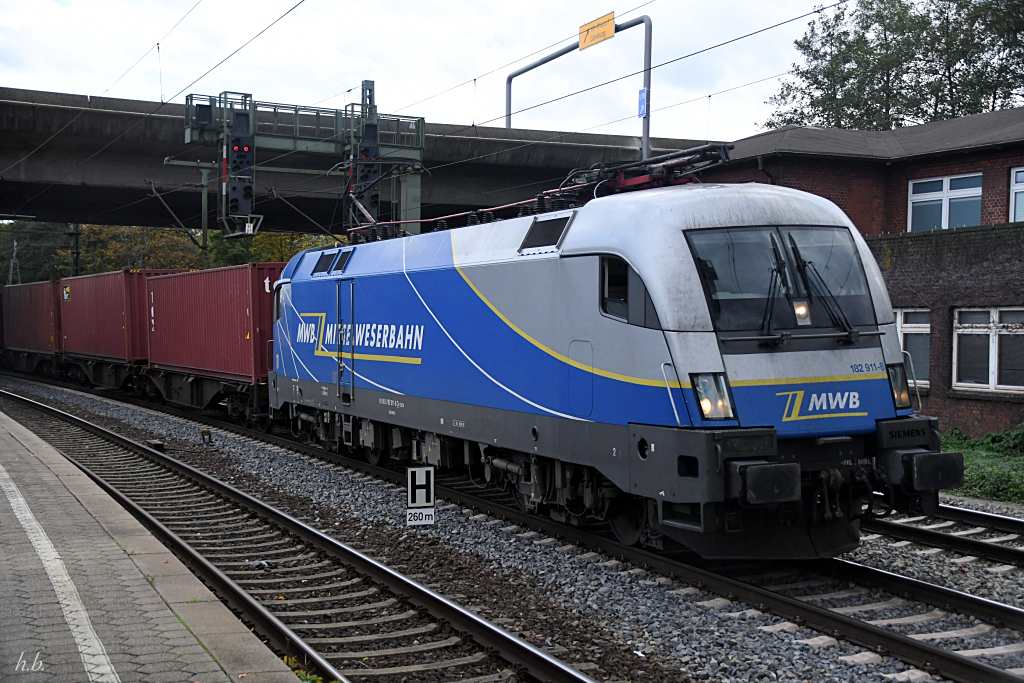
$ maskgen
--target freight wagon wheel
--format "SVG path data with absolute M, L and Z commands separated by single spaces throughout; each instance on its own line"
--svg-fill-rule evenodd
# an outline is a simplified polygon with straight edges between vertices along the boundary
M 640 540 L 643 528 L 643 515 L 644 509 L 643 502 L 630 498 L 618 498 L 612 505 L 608 513 L 607 520 L 617 540 L 624 545 L 629 546 L 636 545 Z

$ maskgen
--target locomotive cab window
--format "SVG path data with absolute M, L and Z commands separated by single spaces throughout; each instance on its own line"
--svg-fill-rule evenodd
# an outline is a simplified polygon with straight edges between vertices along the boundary
M 653 303 L 641 278 L 623 259 L 613 256 L 605 256 L 601 258 L 600 291 L 601 309 L 605 314 L 633 325 L 657 329 L 661 328 Z
M 342 252 L 334 266 L 331 270 L 332 273 L 339 273 L 343 272 L 352 256 L 354 250 L 350 249 L 350 250 Z
M 624 260 L 616 257 L 601 257 L 601 306 L 603 311 L 609 315 L 628 321 L 628 275 L 629 267 Z
M 312 270 L 312 274 L 321 274 L 329 271 L 330 267 L 333 262 L 337 252 L 322 252 L 318 258 Z
M 875 324 L 874 311 L 866 278 L 856 246 L 848 228 L 835 226 L 745 227 L 689 230 L 686 235 L 704 290 L 713 323 L 718 331 L 763 331 L 767 333 L 797 329 L 804 325 L 820 328 L 841 328 L 846 321 L 852 326 Z M 797 318 L 800 308 L 808 315 L 805 322 Z
M 557 246 L 572 216 L 572 215 L 546 219 L 534 219 L 519 249 L 520 252 L 531 249 Z
M 279 321 L 282 319 L 284 310 L 282 304 L 284 302 L 290 300 L 290 283 L 284 283 L 277 287 L 274 294 L 274 320 Z

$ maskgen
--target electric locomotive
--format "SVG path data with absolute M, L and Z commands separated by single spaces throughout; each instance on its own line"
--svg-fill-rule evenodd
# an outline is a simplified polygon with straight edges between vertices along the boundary
M 936 420 L 915 414 L 892 308 L 878 266 L 860 234 L 842 210 L 822 197 L 765 184 L 690 184 L 603 196 L 576 208 L 383 241 L 307 251 L 293 257 L 275 286 L 274 360 L 269 379 L 270 412 L 295 432 L 334 448 L 359 450 L 375 462 L 389 457 L 468 471 L 473 477 L 512 492 L 525 509 L 576 523 L 605 519 L 623 542 L 659 545 L 669 539 L 713 558 L 808 558 L 834 555 L 857 545 L 860 518 L 878 512 L 878 493 L 887 509 L 928 510 L 936 504 L 938 490 L 962 482 L 961 454 L 940 452 Z

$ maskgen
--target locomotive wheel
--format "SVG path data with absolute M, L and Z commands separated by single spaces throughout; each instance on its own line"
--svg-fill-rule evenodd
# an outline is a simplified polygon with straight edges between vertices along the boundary
M 643 528 L 643 514 L 644 510 L 642 502 L 631 500 L 621 500 L 613 504 L 608 514 L 607 520 L 617 540 L 624 545 L 629 546 L 636 545 L 641 539 Z
M 387 461 L 388 455 L 384 449 L 378 448 L 367 448 L 365 451 L 365 457 L 368 463 L 375 466 L 378 466 Z

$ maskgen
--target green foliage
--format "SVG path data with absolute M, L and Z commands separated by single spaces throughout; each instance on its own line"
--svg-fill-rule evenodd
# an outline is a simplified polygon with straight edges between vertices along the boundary
M 211 231 L 209 237 L 209 263 L 211 267 L 238 265 L 252 261 L 251 254 L 252 237 L 225 237 L 221 232 Z
M 304 669 L 301 661 L 296 657 L 287 655 L 283 657 L 283 662 L 290 668 L 300 681 L 304 683 L 325 683 L 324 679 L 319 675 Z
M 9 266 L 15 241 L 17 240 L 21 282 L 29 282 L 49 279 L 61 272 L 62 265 L 57 250 L 68 242 L 66 225 L 23 221 L 0 223 L 0 284 L 6 284 L 9 272 Z
M 990 434 L 977 439 L 970 439 L 958 430 L 952 430 L 943 436 L 943 448 L 963 452 L 965 460 L 965 474 L 964 485 L 952 493 L 982 498 L 1024 504 L 1024 423 L 1010 430 Z
M 779 91 L 768 102 L 777 108 L 765 125 L 776 127 L 791 124 L 881 130 L 1017 106 L 1024 100 L 1024 92 L 1018 87 L 1024 74 L 1024 14 L 1019 3 L 1006 3 L 1001 0 L 860 0 L 849 14 L 843 6 L 812 21 L 803 37 L 794 42 L 803 62 L 794 65 L 794 75 L 781 83 Z
M 163 268 L 188 270 L 241 264 L 257 261 L 286 261 L 296 253 L 308 248 L 334 244 L 334 240 L 323 236 L 300 233 L 259 233 L 253 237 L 225 237 L 217 230 L 210 231 L 208 250 L 202 250 L 181 230 L 140 227 L 82 225 L 79 234 L 80 274 L 89 274 L 124 269 Z M 8 222 L 0 225 L 0 285 L 6 284 L 14 240 L 18 241 L 18 257 L 22 282 L 40 281 L 73 274 L 73 240 L 67 225 L 30 222 Z
M 267 232 L 260 232 L 252 238 L 252 255 L 254 261 L 287 261 L 295 254 L 306 249 L 317 247 L 325 247 L 334 245 L 336 241 L 324 235 L 301 233 Z

